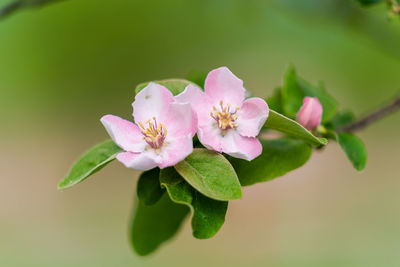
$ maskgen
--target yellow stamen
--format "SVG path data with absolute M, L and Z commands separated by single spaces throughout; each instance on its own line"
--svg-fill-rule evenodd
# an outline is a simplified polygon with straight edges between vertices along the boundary
M 231 106 L 228 102 L 225 107 L 222 100 L 220 100 L 219 103 L 220 104 L 220 108 L 219 109 L 215 106 L 213 106 L 213 110 L 210 114 L 210 116 L 216 120 L 217 127 L 218 126 L 221 130 L 223 135 L 225 134 L 227 130 L 237 128 L 239 123 L 235 123 L 238 117 L 236 113 L 241 108 L 237 107 L 232 111 L 231 110 Z
M 157 124 L 156 117 L 151 118 L 153 119 L 149 119 L 144 123 L 148 125 L 147 129 L 144 126 L 141 122 L 138 122 L 140 129 L 140 130 L 144 136 L 143 138 L 149 145 L 152 148 L 159 152 L 162 151 L 159 149 L 163 146 L 167 133 L 166 126 L 162 123 Z

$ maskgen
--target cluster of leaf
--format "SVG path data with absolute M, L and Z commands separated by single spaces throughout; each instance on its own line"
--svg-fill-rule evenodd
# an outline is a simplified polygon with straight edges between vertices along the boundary
M 318 98 L 322 106 L 323 110 L 321 126 L 316 130 L 316 134 L 325 138 L 337 141 L 353 165 L 356 170 L 363 170 L 366 164 L 367 154 L 364 144 L 358 137 L 351 133 L 346 131 L 346 126 L 355 121 L 355 115 L 350 111 L 338 111 L 338 103 L 327 91 L 321 83 L 317 86 L 312 85 L 297 75 L 296 70 L 290 66 L 285 75 L 283 86 L 276 89 L 273 95 L 266 100 L 271 109 L 275 110 L 288 117 L 294 119 L 302 104 L 302 99 L 306 96 L 314 97 Z M 266 127 L 270 123 L 267 119 Z
M 195 139 L 193 153 L 174 166 L 160 170 L 156 168 L 142 173 L 138 181 L 137 190 L 138 199 L 131 224 L 130 236 L 134 250 L 141 255 L 146 255 L 152 252 L 162 243 L 172 238 L 179 228 L 186 216 L 191 212 L 191 224 L 194 238 L 204 239 L 213 237 L 223 225 L 229 201 L 240 199 L 242 195 L 241 187 L 272 180 L 304 165 L 310 158 L 313 148 L 319 149 L 327 144 L 327 139 L 337 140 L 357 170 L 365 168 L 366 152 L 363 143 L 351 133 L 335 132 L 354 120 L 354 116 L 349 112 L 339 113 L 337 103 L 322 86 L 313 86 L 297 76 L 292 66 L 286 73 L 283 86 L 275 90 L 274 95 L 266 100 L 271 110 L 263 130 L 268 131 L 273 130 L 281 133 L 281 137 L 269 140 L 260 138 L 263 148 L 262 154 L 251 162 L 207 150 Z M 121 150 L 113 141 L 107 140 L 91 149 L 79 158 L 66 178 L 59 183 L 59 189 L 64 189 L 79 183 L 112 161 Z M 306 96 L 317 97 L 323 106 L 322 126 L 313 134 L 295 121 L 295 117 L 302 104 L 302 99 Z M 176 96 L 192 81 L 177 79 L 170 79 L 156 82 L 166 87 Z M 137 86 L 136 93 L 145 87 L 147 82 Z M 204 79 L 191 79 L 200 85 Z

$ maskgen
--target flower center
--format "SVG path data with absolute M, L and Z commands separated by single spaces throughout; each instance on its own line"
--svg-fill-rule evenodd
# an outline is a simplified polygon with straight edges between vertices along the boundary
M 161 148 L 165 140 L 167 133 L 167 131 L 165 127 L 162 123 L 157 124 L 156 118 L 154 116 L 152 119 L 148 119 L 145 123 L 144 126 L 140 121 L 139 124 L 141 133 L 144 135 L 143 140 L 145 140 L 150 147 L 157 150 Z M 147 125 L 147 128 L 144 127 Z
M 237 107 L 231 111 L 231 107 L 229 103 L 227 103 L 224 107 L 222 99 L 219 103 L 219 107 L 218 108 L 214 106 L 213 105 L 213 110 L 210 115 L 215 120 L 217 125 L 221 130 L 223 135 L 225 134 L 227 130 L 232 129 L 234 129 L 238 127 L 238 123 L 236 123 L 238 116 L 236 115 L 237 111 L 241 108 Z

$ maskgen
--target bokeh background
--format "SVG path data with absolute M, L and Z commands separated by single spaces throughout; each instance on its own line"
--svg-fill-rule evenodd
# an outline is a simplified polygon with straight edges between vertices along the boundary
M 294 64 L 302 76 L 312 82 L 324 81 L 329 91 L 340 101 L 342 108 L 352 108 L 359 116 L 390 99 L 400 88 L 400 21 L 387 21 L 385 5 L 362 8 L 353 0 L 154 0 L 150 1 L 134 0 L 71 0 L 36 9 L 22 11 L 0 22 L 0 266 L 257 266 L 400 266 L 400 183 L 399 166 L 400 144 L 400 113 L 384 119 L 359 133 L 368 147 L 369 159 L 365 172 L 356 172 L 334 142 L 323 151 L 315 153 L 305 166 L 280 179 L 245 188 L 243 200 L 230 203 L 225 225 L 215 238 L 204 240 L 192 239 L 190 226 L 187 222 L 176 238 L 149 257 L 141 258 L 132 252 L 128 238 L 128 224 L 133 204 L 138 173 L 114 162 L 82 184 L 62 192 L 57 191 L 56 184 L 65 175 L 73 161 L 86 149 L 108 137 L 99 121 L 100 116 L 110 113 L 130 119 L 135 85 L 142 81 L 185 76 L 190 72 L 207 71 L 220 66 L 227 66 L 244 81 L 247 88 L 255 94 L 266 97 L 281 83 L 283 74 L 288 64 Z M 10 0 L 0 0 L 2 6 Z

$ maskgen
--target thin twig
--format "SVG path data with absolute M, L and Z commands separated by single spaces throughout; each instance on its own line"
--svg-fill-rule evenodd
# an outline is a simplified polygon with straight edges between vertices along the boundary
M 366 127 L 372 123 L 394 112 L 398 109 L 400 108 L 400 93 L 395 100 L 384 106 L 360 119 L 348 125 L 344 126 L 337 131 L 341 132 L 354 132 L 362 129 Z
M 0 20 L 1 20 L 18 11 L 23 9 L 28 8 L 40 7 L 46 4 L 63 1 L 65 0 L 15 0 L 2 7 L 0 7 Z

